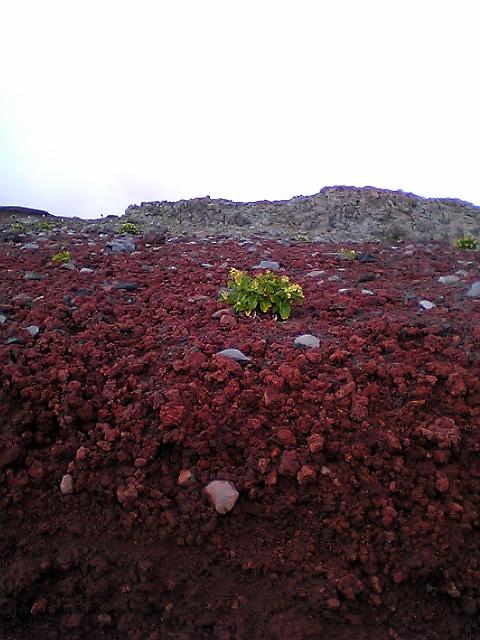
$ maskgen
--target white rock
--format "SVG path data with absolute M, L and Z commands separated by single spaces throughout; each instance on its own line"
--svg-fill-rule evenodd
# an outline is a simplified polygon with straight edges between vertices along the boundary
M 466 295 L 470 297 L 474 297 L 475 298 L 480 297 L 480 281 L 477 281 L 473 282 Z
M 364 295 L 374 295 L 374 292 L 370 290 L 366 289 L 362 289 L 361 292 Z
M 449 275 L 445 276 L 438 277 L 438 281 L 442 284 L 452 284 L 457 282 L 461 279 L 457 276 L 453 275 Z
M 60 490 L 62 494 L 63 495 L 68 495 L 73 493 L 74 489 L 73 478 L 70 474 L 67 474 L 62 477 L 62 479 L 60 483 Z
M 421 300 L 419 303 L 422 308 L 429 310 L 435 307 L 436 305 L 433 303 L 429 301 L 425 300 Z
M 310 334 L 304 334 L 299 336 L 294 339 L 294 346 L 303 346 L 311 348 L 318 348 L 320 344 L 319 338 Z
M 239 496 L 239 493 L 232 482 L 216 480 L 209 483 L 204 490 L 212 501 L 215 509 L 219 514 L 224 514 L 232 510 Z
M 239 350 L 235 348 L 228 348 L 230 349 L 225 349 L 221 351 L 216 354 L 221 356 L 226 357 L 239 362 L 246 362 L 251 361 L 249 357 Z

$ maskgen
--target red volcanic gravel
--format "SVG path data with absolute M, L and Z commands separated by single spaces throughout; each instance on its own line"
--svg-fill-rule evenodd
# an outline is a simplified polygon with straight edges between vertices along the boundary
M 446 244 L 405 248 L 372 244 L 353 247 L 371 255 L 355 261 L 339 260 L 332 245 L 259 241 L 255 253 L 238 241 L 173 242 L 150 247 L 137 240 L 137 253 L 110 253 L 103 237 L 94 246 L 79 235 L 62 238 L 77 267 L 72 271 L 49 261 L 61 246 L 49 240 L 33 251 L 5 243 L 0 249 L 0 372 L 0 639 L 176 639 L 371 640 L 480 639 L 480 379 L 479 374 L 480 300 L 465 294 L 478 278 L 478 253 L 453 250 Z M 279 261 L 284 273 L 304 288 L 305 300 L 286 321 L 235 315 L 216 300 L 232 266 L 247 270 L 263 259 Z M 218 513 L 204 488 L 214 480 L 229 481 L 240 495 L 229 512 Z M 319 348 L 293 347 L 295 337 L 308 333 L 320 338 Z M 214 354 L 226 348 L 240 349 L 250 360 L 240 363 Z M 458 282 L 442 285 L 437 278 L 461 271 Z M 422 299 L 437 305 L 428 311 L 420 306 Z M 24 278 L 26 271 L 43 279 Z

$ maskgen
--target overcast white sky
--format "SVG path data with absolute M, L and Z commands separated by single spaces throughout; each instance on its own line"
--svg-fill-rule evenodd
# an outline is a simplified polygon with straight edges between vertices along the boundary
M 55 214 L 98 218 L 102 214 L 121 214 L 130 203 L 146 200 L 173 200 L 207 195 L 237 200 L 280 199 L 319 192 L 322 187 L 341 184 L 399 189 L 427 196 L 457 197 L 480 205 L 480 61 L 478 33 L 480 6 L 479 0 L 159 0 L 153 1 L 65 0 L 0 1 L 0 203 L 44 208 Z

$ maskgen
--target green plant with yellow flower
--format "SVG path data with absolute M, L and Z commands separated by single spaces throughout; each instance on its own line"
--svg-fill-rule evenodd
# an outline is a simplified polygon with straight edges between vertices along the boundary
M 358 255 L 356 251 L 343 248 L 340 248 L 339 252 L 343 255 L 349 260 L 354 260 L 358 259 Z
M 52 256 L 52 262 L 57 263 L 63 263 L 70 262 L 71 258 L 71 253 L 67 250 L 63 250 Z
M 304 298 L 303 290 L 300 285 L 290 283 L 288 276 L 277 276 L 269 271 L 253 277 L 238 269 L 232 268 L 229 273 L 230 277 L 227 283 L 228 290 L 220 294 L 220 299 L 233 306 L 234 311 L 246 313 L 247 317 L 258 310 L 264 313 L 270 312 L 273 316 L 278 316 L 283 320 L 287 319 L 291 313 L 292 303 L 297 302 L 301 303 Z
M 467 250 L 477 250 L 477 241 L 471 234 L 467 234 L 460 238 L 454 241 L 454 247 Z

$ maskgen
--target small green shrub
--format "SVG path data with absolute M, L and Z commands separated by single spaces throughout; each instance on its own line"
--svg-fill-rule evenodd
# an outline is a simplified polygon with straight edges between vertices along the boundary
M 50 231 L 54 229 L 54 225 L 50 222 L 46 221 L 41 221 L 37 223 L 37 228 L 42 231 Z
M 15 222 L 10 225 L 10 230 L 14 232 L 18 232 L 20 233 L 24 231 L 24 225 L 21 223 Z
M 284 320 L 290 316 L 292 303 L 296 301 L 300 302 L 305 298 L 302 289 L 298 284 L 291 284 L 287 276 L 276 276 L 269 271 L 254 277 L 234 268 L 230 270 L 230 277 L 227 284 L 228 290 L 220 294 L 220 299 L 233 306 L 234 310 L 245 313 L 248 317 L 258 309 L 262 312 L 268 312 Z
M 358 259 L 358 255 L 356 251 L 354 250 L 349 250 L 344 248 L 340 248 L 339 252 L 344 255 L 345 255 L 348 260 L 354 260 Z
M 477 241 L 472 235 L 468 234 L 454 241 L 454 246 L 457 248 L 469 250 L 473 250 L 477 249 Z
M 124 233 L 134 235 L 139 235 L 140 231 L 137 225 L 136 224 L 127 222 L 128 223 L 123 223 L 119 228 L 120 233 Z
M 66 250 L 63 250 L 56 254 L 52 257 L 52 261 L 56 263 L 63 262 L 70 262 L 71 258 L 71 256 L 70 252 Z

